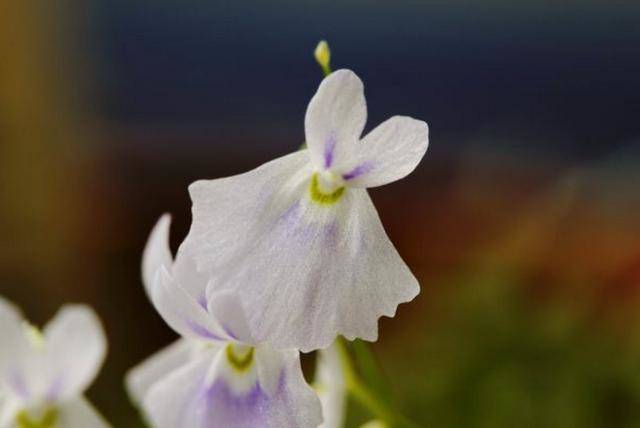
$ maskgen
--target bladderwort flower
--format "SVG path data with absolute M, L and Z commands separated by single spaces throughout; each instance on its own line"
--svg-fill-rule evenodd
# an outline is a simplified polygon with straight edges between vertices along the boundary
M 170 219 L 166 214 L 159 221 L 152 232 L 143 255 L 143 281 L 150 299 L 167 324 L 182 336 L 180 340 L 131 371 L 127 379 L 127 385 L 132 397 L 142 408 L 150 423 L 157 428 L 205 427 L 210 428 L 251 428 L 255 427 L 280 428 L 317 427 L 322 421 L 321 409 L 318 397 L 304 379 L 300 365 L 299 352 L 295 349 L 278 350 L 256 341 L 249 327 L 242 304 L 233 293 L 225 291 L 205 297 L 207 279 L 195 272 L 192 261 L 179 255 L 174 262 L 168 243 Z
M 0 428 L 105 428 L 109 426 L 82 395 L 96 376 L 105 358 L 107 346 L 103 330 L 97 317 L 90 308 L 80 305 L 68 305 L 63 307 L 41 332 L 23 319 L 18 309 L 0 297 Z
M 193 224 L 180 250 L 194 259 L 201 273 L 215 279 L 208 290 L 211 295 L 227 289 L 239 293 L 247 311 L 249 325 L 258 340 L 268 342 L 277 347 L 295 347 L 305 352 L 327 347 L 340 333 L 348 339 L 360 338 L 371 341 L 377 340 L 377 320 L 382 316 L 394 317 L 398 304 L 412 300 L 420 291 L 417 281 L 388 238 L 366 189 L 395 181 L 413 172 L 428 148 L 428 127 L 425 122 L 402 116 L 391 117 L 361 139 L 367 113 L 363 84 L 351 70 L 337 70 L 324 79 L 308 107 L 305 119 L 306 149 L 277 159 L 247 173 L 221 179 L 196 181 L 189 189 L 193 204 Z

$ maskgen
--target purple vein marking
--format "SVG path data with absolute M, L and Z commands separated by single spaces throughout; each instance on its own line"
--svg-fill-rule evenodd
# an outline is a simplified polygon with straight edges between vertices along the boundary
M 364 162 L 343 175 L 343 179 L 346 180 L 350 180 L 358 177 L 369 172 L 373 169 L 373 165 L 372 164 L 368 162 Z
M 207 300 L 206 295 L 204 292 L 197 300 L 198 303 L 204 310 L 208 312 L 208 304 Z
M 23 376 L 21 372 L 17 370 L 13 370 L 10 375 L 8 381 L 10 387 L 20 398 L 24 400 L 28 400 L 30 396 L 29 391 L 26 384 Z
M 48 401 L 53 402 L 57 400 L 59 396 L 62 391 L 63 383 L 63 378 L 61 375 L 57 375 L 59 376 L 56 376 L 48 391 L 46 396 Z
M 226 325 L 223 324 L 222 327 L 226 334 L 231 338 L 235 340 L 238 340 L 238 338 L 231 329 L 231 328 Z
M 204 408 L 200 418 L 201 426 L 242 427 L 257 427 L 274 426 L 281 421 L 282 415 L 286 414 L 292 405 L 287 399 L 286 382 L 284 369 L 281 370 L 277 388 L 272 395 L 264 390 L 258 380 L 248 391 L 240 394 L 233 391 L 229 386 L 226 379 L 220 377 L 210 386 L 204 385 L 197 400 Z M 293 420 L 285 426 L 301 426 Z
M 191 331 L 197 335 L 203 338 L 211 340 L 221 341 L 225 340 L 225 339 L 215 334 L 210 331 L 205 327 L 191 320 L 185 319 L 185 322 Z
M 325 168 L 330 168 L 333 162 L 335 148 L 337 143 L 336 135 L 332 132 L 328 137 L 325 142 L 324 161 L 325 159 Z

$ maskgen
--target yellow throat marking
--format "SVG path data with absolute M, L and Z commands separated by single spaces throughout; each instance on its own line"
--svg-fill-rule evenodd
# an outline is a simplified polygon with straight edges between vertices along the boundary
M 311 200 L 321 205 L 332 205 L 338 202 L 344 194 L 345 188 L 344 186 L 340 187 L 333 191 L 328 193 L 321 190 L 319 182 L 318 173 L 314 173 L 311 180 L 309 189 Z

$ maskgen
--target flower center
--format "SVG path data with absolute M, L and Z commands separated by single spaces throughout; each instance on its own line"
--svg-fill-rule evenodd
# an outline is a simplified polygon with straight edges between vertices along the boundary
M 252 365 L 254 354 L 254 348 L 249 346 L 242 345 L 238 345 L 228 344 L 225 350 L 227 359 L 232 368 L 237 371 L 242 373 L 248 371 Z
M 310 193 L 311 200 L 321 205 L 332 205 L 339 201 L 343 195 L 345 190 L 344 184 L 344 180 L 330 171 L 315 172 L 311 179 L 309 191 Z
M 23 325 L 24 332 L 29 342 L 33 348 L 40 349 L 44 348 L 45 344 L 45 339 L 42 333 L 39 328 L 25 321 Z
M 16 415 L 16 428 L 54 428 L 57 426 L 58 418 L 58 412 L 56 408 L 52 407 L 48 407 L 34 414 L 26 410 L 23 410 Z

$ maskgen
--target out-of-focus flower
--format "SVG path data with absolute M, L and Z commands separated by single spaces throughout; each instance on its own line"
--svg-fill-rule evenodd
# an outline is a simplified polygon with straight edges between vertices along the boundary
M 274 428 L 317 427 L 322 421 L 321 407 L 317 396 L 304 379 L 300 366 L 299 353 L 296 349 L 277 350 L 265 344 L 260 344 L 252 335 L 242 303 L 235 294 L 224 291 L 205 297 L 206 280 L 192 269 L 193 263 L 182 256 L 173 261 L 168 242 L 170 219 L 164 215 L 153 230 L 143 257 L 143 278 L 152 302 L 162 317 L 183 339 L 133 370 L 128 377 L 127 383 L 132 397 L 141 405 L 152 425 L 159 428 L 206 427 L 270 427 Z
M 421 160 L 428 147 L 428 127 L 425 122 L 402 116 L 392 117 L 360 140 L 367 113 L 362 81 L 350 70 L 338 70 L 324 79 L 308 107 L 305 120 L 307 149 L 279 158 L 245 174 L 216 180 L 199 181 L 189 186 L 193 205 L 193 225 L 181 251 L 194 259 L 200 272 L 214 279 L 206 290 L 211 296 L 223 290 L 232 290 L 238 293 L 247 310 L 249 325 L 257 340 L 269 342 L 278 347 L 294 347 L 306 351 L 328 347 L 340 333 L 348 339 L 377 340 L 377 321 L 380 316 L 394 316 L 398 304 L 412 300 L 420 292 L 417 281 L 388 238 L 366 189 L 395 181 L 409 174 Z
M 324 421 L 320 428 L 342 428 L 344 423 L 346 407 L 346 382 L 339 349 L 335 342 L 329 348 L 318 351 L 316 371 L 314 382 L 314 386 L 321 400 Z
M 63 307 L 41 332 L 24 321 L 19 310 L 0 297 L 0 428 L 97 428 L 109 426 L 82 395 L 96 376 L 105 358 L 107 346 L 103 330 L 95 314 L 90 308 L 80 305 L 68 305 Z

